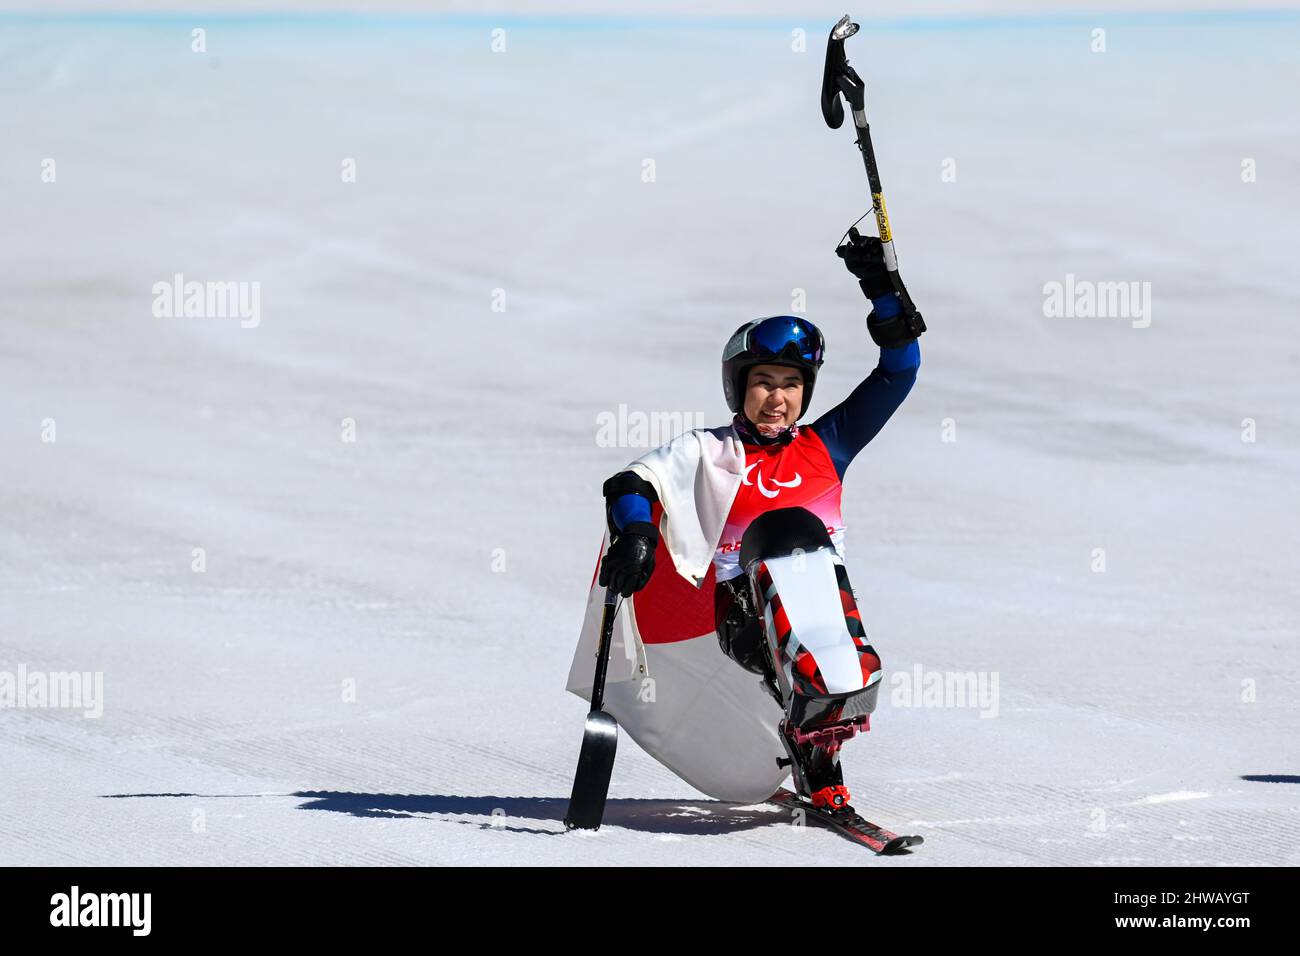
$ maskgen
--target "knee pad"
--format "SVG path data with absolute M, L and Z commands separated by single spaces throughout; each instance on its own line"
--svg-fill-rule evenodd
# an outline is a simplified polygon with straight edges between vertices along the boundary
M 761 623 L 754 613 L 748 589 L 748 580 L 743 576 L 718 583 L 715 592 L 715 627 L 721 648 L 725 654 L 746 669 L 756 674 L 763 675 L 767 673 L 762 643 L 764 639 Z

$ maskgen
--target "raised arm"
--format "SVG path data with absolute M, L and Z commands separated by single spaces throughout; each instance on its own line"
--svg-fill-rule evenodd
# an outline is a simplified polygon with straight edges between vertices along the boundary
M 812 429 L 826 445 L 841 481 L 853 458 L 874 438 L 907 396 L 915 381 L 920 363 L 919 343 L 915 337 L 920 331 L 911 328 L 903 313 L 903 305 L 885 268 L 880 239 L 863 237 L 851 230 L 852 238 L 836 251 L 859 281 L 860 288 L 873 305 L 867 324 L 873 340 L 882 345 L 877 366 L 846 399 L 812 423 Z
M 875 369 L 840 403 L 814 421 L 811 427 L 826 446 L 841 480 L 854 457 L 874 438 L 907 396 L 915 381 L 920 362 L 919 342 L 914 340 L 905 346 L 880 350 L 880 359 Z

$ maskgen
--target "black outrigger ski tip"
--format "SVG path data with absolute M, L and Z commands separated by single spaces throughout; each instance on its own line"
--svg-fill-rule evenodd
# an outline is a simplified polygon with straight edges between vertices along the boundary
M 611 715 L 603 711 L 603 699 L 613 627 L 617 612 L 618 593 L 607 587 L 604 602 L 604 607 L 591 700 L 592 707 L 584 726 L 584 735 L 569 805 L 564 820 L 567 829 L 598 829 L 602 820 L 617 749 L 617 723 Z
M 830 128 L 839 129 L 844 119 L 844 109 L 840 99 L 841 92 L 848 100 L 852 109 L 862 110 L 864 102 L 864 84 L 856 72 L 849 65 L 844 49 L 844 41 L 860 30 L 858 24 L 852 22 L 846 13 L 832 29 L 828 39 L 821 93 L 821 107 L 825 121 Z
M 584 736 L 569 805 L 564 821 L 566 829 L 598 829 L 601 823 L 616 755 L 617 741 L 617 723 L 608 713 L 597 710 L 588 714 L 584 728 Z

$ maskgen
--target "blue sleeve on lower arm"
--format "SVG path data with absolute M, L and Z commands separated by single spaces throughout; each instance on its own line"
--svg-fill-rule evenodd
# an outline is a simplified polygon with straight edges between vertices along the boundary
M 879 363 L 879 367 L 888 373 L 893 373 L 918 368 L 920 363 L 919 346 L 915 339 L 906 345 L 896 348 L 882 348 Z M 903 309 L 901 300 L 896 292 L 889 292 L 883 296 L 872 299 L 874 316 L 878 322 L 890 319 L 902 313 Z
M 883 296 L 871 299 L 876 320 L 881 321 L 886 320 L 902 313 L 903 310 L 901 300 L 896 292 L 889 292 Z
M 879 363 L 879 367 L 889 373 L 894 373 L 919 368 L 920 362 L 919 341 L 915 339 L 905 345 L 897 348 L 881 348 Z
M 614 503 L 611 509 L 611 516 L 616 527 L 621 530 L 633 522 L 650 522 L 652 513 L 650 503 L 644 496 L 633 493 L 628 493 L 619 497 Z

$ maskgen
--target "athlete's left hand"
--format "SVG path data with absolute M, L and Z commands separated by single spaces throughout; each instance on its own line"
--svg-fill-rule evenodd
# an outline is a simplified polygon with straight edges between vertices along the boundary
M 873 236 L 862 236 L 854 226 L 849 232 L 849 238 L 835 250 L 837 254 L 843 259 L 848 270 L 859 279 L 859 284 L 867 298 L 875 299 L 893 292 L 894 288 L 884 261 L 883 248 L 880 238 Z

